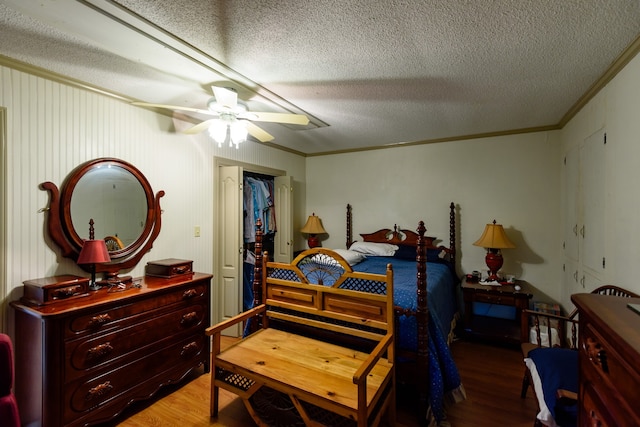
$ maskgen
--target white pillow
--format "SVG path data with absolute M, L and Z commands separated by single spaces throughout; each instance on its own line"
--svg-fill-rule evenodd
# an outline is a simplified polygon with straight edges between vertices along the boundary
M 398 246 L 386 243 L 364 242 L 354 242 L 349 249 L 366 255 L 379 256 L 393 256 L 399 248 Z
M 362 261 L 366 258 L 363 254 L 355 251 L 344 249 L 333 249 L 333 251 L 343 257 L 348 264 L 352 266 Z

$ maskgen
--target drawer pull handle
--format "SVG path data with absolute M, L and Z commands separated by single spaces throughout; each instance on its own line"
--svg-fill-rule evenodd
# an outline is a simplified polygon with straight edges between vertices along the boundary
M 605 350 L 601 350 L 597 353 L 597 357 L 603 372 L 608 374 L 608 368 L 606 352 Z
M 82 286 L 73 286 L 75 287 L 70 287 L 58 290 L 53 293 L 53 298 L 56 299 L 61 299 L 73 296 L 77 293 L 82 290 Z
M 183 294 L 183 299 L 189 299 L 194 297 L 198 295 L 198 292 L 194 289 L 188 289 L 190 290 L 186 290 Z
M 594 365 L 599 366 L 604 373 L 608 373 L 608 367 L 606 351 L 602 347 L 602 345 L 590 337 L 587 337 L 586 341 L 584 345 L 584 349 L 588 356 Z
M 182 316 L 182 318 L 180 324 L 183 326 L 190 326 L 194 324 L 198 320 L 196 312 L 191 312 Z
M 592 420 L 591 422 L 593 426 L 598 427 L 602 426 L 602 424 L 600 420 L 595 411 L 596 410 L 591 410 L 589 414 Z
M 91 318 L 89 322 L 89 328 L 95 328 L 99 327 L 112 320 L 109 314 L 101 314 Z
M 188 357 L 192 356 L 198 352 L 198 346 L 195 341 L 190 343 L 186 345 L 185 346 L 184 345 L 180 354 L 181 357 Z
M 88 350 L 87 353 L 87 359 L 91 361 L 102 358 L 112 352 L 114 348 L 108 341 L 107 343 L 101 344 Z
M 90 401 L 105 395 L 111 391 L 113 387 L 109 381 L 106 382 L 95 387 L 91 388 L 88 392 L 85 398 L 86 401 Z

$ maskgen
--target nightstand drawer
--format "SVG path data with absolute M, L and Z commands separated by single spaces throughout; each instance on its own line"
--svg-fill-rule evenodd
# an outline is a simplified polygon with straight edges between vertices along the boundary
M 516 345 L 520 344 L 522 335 L 520 323 L 521 319 L 521 311 L 529 307 L 529 300 L 533 297 L 529 291 L 530 287 L 527 282 L 518 279 L 514 284 L 500 285 L 487 285 L 463 280 L 461 284 L 464 303 L 464 331 L 468 338 L 481 338 Z
M 474 302 L 481 302 L 485 303 L 506 305 L 513 306 L 515 305 L 515 297 L 508 295 L 498 295 L 488 294 L 476 293 L 474 297 Z

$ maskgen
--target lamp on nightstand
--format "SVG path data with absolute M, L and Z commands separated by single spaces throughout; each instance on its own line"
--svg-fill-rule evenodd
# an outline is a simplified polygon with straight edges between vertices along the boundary
M 101 288 L 96 282 L 96 264 L 111 262 L 106 244 L 104 240 L 94 240 L 93 218 L 89 221 L 90 227 L 89 240 L 84 240 L 82 247 L 77 260 L 77 264 L 90 264 L 91 280 L 89 286 L 91 290 L 97 290 Z
M 322 220 L 313 213 L 308 219 L 304 226 L 300 231 L 303 233 L 308 234 L 308 244 L 309 248 L 317 247 L 320 245 L 319 241 L 317 237 L 318 234 L 326 234 L 326 232 L 322 225 Z
M 498 281 L 499 279 L 497 273 L 503 265 L 503 258 L 500 249 L 515 248 L 515 246 L 509 239 L 506 234 L 502 225 L 498 223 L 497 225 L 495 219 L 492 224 L 487 224 L 482 235 L 473 245 L 483 247 L 487 249 L 487 253 L 485 259 L 486 264 L 489 269 L 489 274 L 488 281 Z

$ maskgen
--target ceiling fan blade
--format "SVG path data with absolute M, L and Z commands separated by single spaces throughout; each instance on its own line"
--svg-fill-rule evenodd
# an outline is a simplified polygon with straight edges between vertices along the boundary
M 210 119 L 202 122 L 190 128 L 186 129 L 183 133 L 188 134 L 194 134 L 199 133 L 209 128 L 217 119 Z
M 236 108 L 237 104 L 237 92 L 222 87 L 212 86 L 212 88 L 216 102 L 220 106 L 232 109 Z
M 218 114 L 216 112 L 204 109 L 193 108 L 189 107 L 177 106 L 171 105 L 159 104 L 140 102 L 133 102 L 130 104 L 134 105 L 152 107 L 169 109 L 174 110 L 194 112 L 207 115 L 213 115 L 217 116 Z
M 273 136 L 256 125 L 248 121 L 245 121 L 245 125 L 248 133 L 257 139 L 261 142 L 269 142 L 275 139 Z
M 310 122 L 307 116 L 302 114 L 280 113 L 264 112 L 258 112 L 250 111 L 242 114 L 239 117 L 249 120 L 267 122 L 282 123 L 291 124 L 306 125 Z

